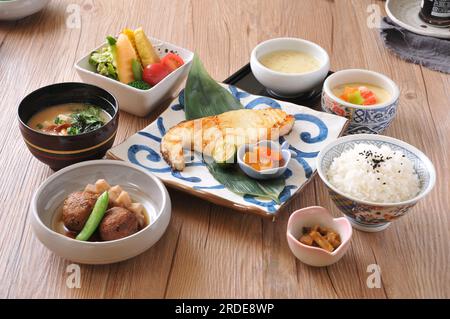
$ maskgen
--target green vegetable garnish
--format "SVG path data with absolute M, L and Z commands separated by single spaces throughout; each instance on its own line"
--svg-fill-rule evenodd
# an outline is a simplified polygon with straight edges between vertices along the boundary
M 39 124 L 38 123 L 36 127 L 38 127 L 36 128 L 40 130 L 43 129 L 43 125 L 40 123 Z
M 109 200 L 109 195 L 106 190 L 97 200 L 92 212 L 89 217 L 85 225 L 82 230 L 78 235 L 76 239 L 80 241 L 87 241 L 92 235 L 98 227 L 100 223 L 103 218 L 108 206 Z
M 76 111 L 76 112 L 70 115 L 71 119 L 71 127 L 67 131 L 68 135 L 76 135 L 93 131 L 101 127 L 105 124 L 101 116 L 101 108 L 91 105 L 86 105 L 86 109 Z
M 224 167 L 231 165 L 236 163 L 237 149 L 236 145 L 224 142 L 222 142 L 217 145 L 216 145 L 212 153 L 214 161 L 219 165 L 221 165 Z
M 361 94 L 359 90 L 356 91 L 352 93 L 348 94 L 348 102 L 357 105 L 361 105 L 364 103 L 364 99 Z
M 149 84 L 141 80 L 137 80 L 130 83 L 128 85 L 133 87 L 137 89 L 144 90 L 148 90 L 152 87 Z
M 56 117 L 54 121 L 54 123 L 57 125 L 62 124 L 65 122 L 63 121 L 58 117 Z
M 133 59 L 132 63 L 132 67 L 133 75 L 135 80 L 138 81 L 142 80 L 143 69 L 142 68 L 141 64 L 138 60 L 134 59 Z
M 117 59 L 117 45 L 116 47 L 117 40 L 113 37 L 108 35 L 106 39 L 110 49 L 113 59 L 113 63 L 115 67 L 117 67 L 116 63 Z
M 75 127 L 72 126 L 67 129 L 67 134 L 70 135 L 79 135 L 80 133 L 79 129 Z
M 96 71 L 100 74 L 111 78 L 117 80 L 118 76 L 116 66 L 116 48 L 115 43 L 116 45 L 116 40 L 112 37 L 107 37 L 108 46 L 101 49 L 92 53 L 89 60 L 90 64 L 96 67 Z

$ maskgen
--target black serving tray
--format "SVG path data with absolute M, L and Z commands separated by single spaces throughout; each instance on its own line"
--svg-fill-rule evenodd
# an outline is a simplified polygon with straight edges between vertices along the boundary
M 250 64 L 247 64 L 224 81 L 225 84 L 233 85 L 245 91 L 255 95 L 265 96 L 279 100 L 288 102 L 309 107 L 320 111 L 320 99 L 322 91 L 323 83 L 320 84 L 317 88 L 310 92 L 295 98 L 287 98 L 273 95 L 260 83 L 258 81 L 253 74 L 251 69 Z M 330 71 L 327 76 L 328 77 L 335 72 Z

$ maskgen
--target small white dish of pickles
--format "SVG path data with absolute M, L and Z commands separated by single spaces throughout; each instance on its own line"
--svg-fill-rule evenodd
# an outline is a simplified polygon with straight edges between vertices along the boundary
M 289 142 L 284 142 L 281 146 L 279 143 L 268 140 L 266 141 L 262 141 L 256 144 L 252 144 L 242 145 L 239 149 L 237 155 L 237 160 L 240 167 L 243 172 L 252 178 L 261 180 L 272 179 L 280 177 L 286 172 L 292 155 L 289 149 Z

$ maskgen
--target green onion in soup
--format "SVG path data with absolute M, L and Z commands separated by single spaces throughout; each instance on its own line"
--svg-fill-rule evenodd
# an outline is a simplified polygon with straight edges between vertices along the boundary
M 52 135 L 69 136 L 77 135 L 87 133 L 99 129 L 108 122 L 111 118 L 109 114 L 101 108 L 91 104 L 75 103 L 67 103 L 48 107 L 37 113 L 28 121 L 28 126 L 43 133 Z

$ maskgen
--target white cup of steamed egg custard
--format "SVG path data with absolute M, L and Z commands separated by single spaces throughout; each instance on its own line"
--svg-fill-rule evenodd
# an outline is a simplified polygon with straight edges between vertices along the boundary
M 330 62 L 328 54 L 323 48 L 316 44 L 306 40 L 295 38 L 277 38 L 263 42 L 256 46 L 251 55 L 251 68 L 254 75 L 259 82 L 266 87 L 269 92 L 280 97 L 294 97 L 306 94 L 322 84 L 328 73 L 330 68 Z

